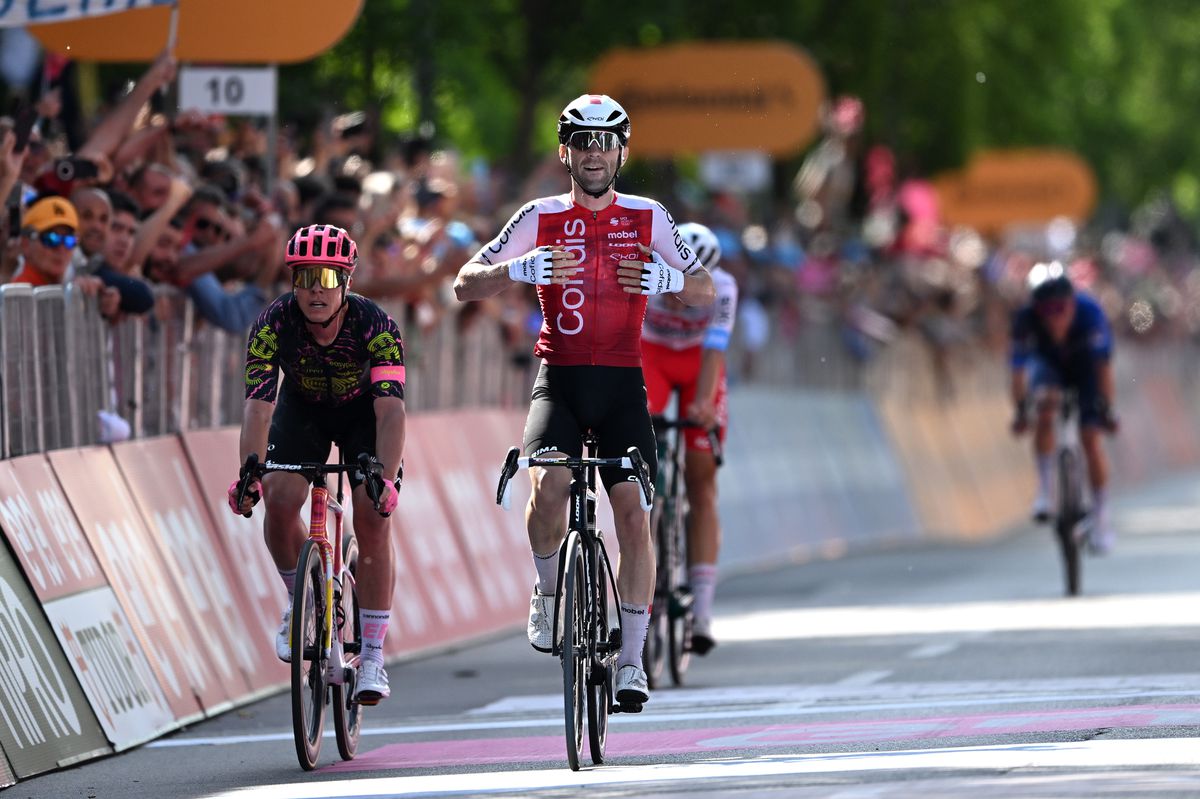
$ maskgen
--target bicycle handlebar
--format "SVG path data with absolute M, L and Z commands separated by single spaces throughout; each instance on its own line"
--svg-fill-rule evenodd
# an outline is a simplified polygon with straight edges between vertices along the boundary
M 496 495 L 496 503 L 507 510 L 511 507 L 511 492 L 509 482 L 520 468 L 557 466 L 573 469 L 592 467 L 615 467 L 634 471 L 641 490 L 640 503 L 643 510 L 648 511 L 652 508 L 654 490 L 647 465 L 636 447 L 630 447 L 625 456 L 617 458 L 550 458 L 521 456 L 519 447 L 512 447 L 508 452 L 501 473 Z
M 367 493 L 377 511 L 383 491 L 382 463 L 365 452 L 359 455 L 356 463 L 320 463 L 316 462 L 282 463 L 269 460 L 264 463 L 260 462 L 257 453 L 249 454 L 239 472 L 237 500 L 239 507 L 253 481 L 271 472 L 287 472 L 297 474 L 310 480 L 319 475 L 347 473 L 357 470 L 362 472 Z M 249 519 L 253 513 L 247 512 L 242 515 Z
M 717 426 L 707 427 L 686 419 L 678 420 L 656 415 L 651 418 L 656 433 L 661 430 L 676 430 L 703 429 L 707 435 L 716 466 L 720 468 L 723 464 L 723 447 L 719 438 Z

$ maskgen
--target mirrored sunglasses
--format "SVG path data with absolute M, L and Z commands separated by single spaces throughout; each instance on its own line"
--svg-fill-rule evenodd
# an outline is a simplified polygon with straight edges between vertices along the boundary
M 334 289 L 345 285 L 347 275 L 345 271 L 327 266 L 309 266 L 295 269 L 293 273 L 293 287 L 307 289 L 311 289 L 317 286 L 327 289 Z
M 594 145 L 604 152 L 615 150 L 620 146 L 620 138 L 616 133 L 609 131 L 584 130 L 571 133 L 568 140 L 570 147 L 585 152 Z
M 48 231 L 37 234 L 37 238 L 43 246 L 50 248 L 67 247 L 65 248 L 72 249 L 76 246 L 77 238 L 74 234 L 63 234 L 56 231 Z

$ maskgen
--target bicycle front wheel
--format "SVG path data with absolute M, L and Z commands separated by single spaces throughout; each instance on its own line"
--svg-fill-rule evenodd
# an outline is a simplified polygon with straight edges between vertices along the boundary
M 670 672 L 675 686 L 682 686 L 691 657 L 690 652 L 692 629 L 694 617 L 692 606 L 692 595 L 687 585 L 686 519 L 680 513 L 671 529 L 663 531 L 670 542 L 667 557 L 658 568 L 668 571 L 667 583 L 671 588 L 669 596 L 667 612 L 668 619 L 667 632 Z
M 562 667 L 563 671 L 565 728 L 568 760 L 571 770 L 579 771 L 583 744 L 585 696 L 588 654 L 586 623 L 586 590 L 582 546 L 577 533 L 571 533 L 565 552 L 566 560 L 560 614 L 562 625 Z
M 609 656 L 613 639 L 610 629 L 610 619 L 617 611 L 610 595 L 608 558 L 603 546 L 598 546 L 593 566 L 592 585 L 595 591 L 594 616 L 592 624 L 587 693 L 588 731 L 591 759 L 594 764 L 601 764 L 604 760 L 610 708 L 613 689 L 613 677 L 607 664 L 613 661 Z
M 1083 510 L 1081 468 L 1078 453 L 1068 448 L 1059 453 L 1059 511 L 1055 527 L 1063 559 L 1066 596 L 1078 596 L 1081 588 L 1081 545 L 1076 531 L 1084 516 Z
M 291 623 L 291 690 L 293 729 L 297 756 L 303 769 L 312 771 L 316 766 L 322 742 L 326 688 L 326 661 L 323 650 L 325 623 L 324 571 L 318 547 L 311 541 L 306 541 L 301 550 L 296 576 Z
M 354 578 L 357 570 L 358 550 L 356 542 L 352 537 L 347 537 L 344 547 L 343 561 L 347 574 L 343 574 L 340 595 L 340 610 L 336 619 L 345 654 L 345 665 L 346 678 L 341 685 L 332 685 L 332 698 L 336 737 L 339 753 L 343 760 L 350 760 L 355 757 L 361 732 L 362 706 L 354 701 L 357 670 L 360 658 L 361 634 L 359 614 L 359 606 Z

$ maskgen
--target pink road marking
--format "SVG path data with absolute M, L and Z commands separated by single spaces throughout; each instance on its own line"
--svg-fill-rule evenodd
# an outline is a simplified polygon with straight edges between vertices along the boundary
M 967 736 L 1079 730 L 1097 727 L 1139 727 L 1200 724 L 1200 705 L 1165 705 L 1088 708 L 920 718 L 751 726 L 617 733 L 609 731 L 607 752 L 610 757 L 697 753 L 737 748 L 772 747 L 872 741 L 917 740 Z M 547 761 L 556 761 L 565 758 L 565 738 L 561 735 L 462 739 L 391 744 L 321 770 L 335 772 Z

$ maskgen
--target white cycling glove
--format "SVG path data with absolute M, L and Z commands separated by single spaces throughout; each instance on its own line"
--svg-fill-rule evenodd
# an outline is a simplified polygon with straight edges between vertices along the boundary
M 657 252 L 652 252 L 650 256 L 651 260 L 643 263 L 643 269 L 641 282 L 642 286 L 641 295 L 655 295 L 669 293 L 678 293 L 684 289 L 685 277 L 683 272 L 667 264 Z
M 552 269 L 552 251 L 546 247 L 539 247 L 523 256 L 508 261 L 509 278 L 515 282 L 522 282 L 534 285 L 551 285 Z

